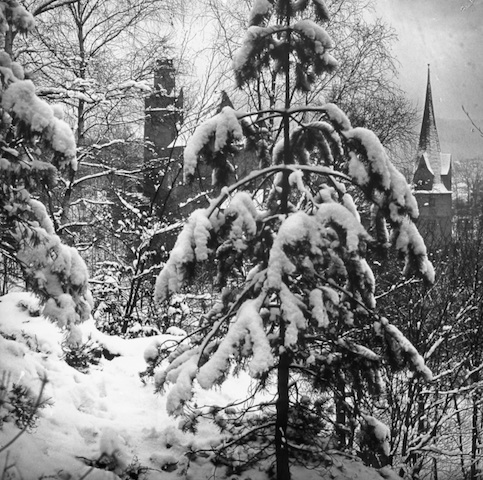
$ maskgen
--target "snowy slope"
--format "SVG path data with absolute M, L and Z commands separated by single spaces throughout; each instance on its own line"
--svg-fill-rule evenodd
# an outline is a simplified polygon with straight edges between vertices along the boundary
M 20 431 L 11 420 L 0 426 L 0 470 L 2 479 L 15 479 L 33 480 L 41 478 L 76 479 L 114 479 L 118 478 L 169 479 L 245 478 L 264 480 L 268 478 L 262 471 L 249 471 L 240 477 L 226 476 L 222 467 L 215 468 L 206 455 L 185 455 L 190 451 L 219 444 L 222 440 L 216 428 L 208 423 L 201 423 L 196 435 L 181 432 L 177 427 L 178 420 L 166 415 L 165 397 L 154 393 L 152 384 L 143 385 L 138 374 L 145 369 L 144 352 L 154 341 L 172 341 L 176 338 L 169 335 L 127 340 L 100 334 L 89 321 L 83 325 L 85 339 L 90 336 L 107 347 L 110 352 L 120 354 L 111 360 L 103 359 L 87 373 L 82 373 L 69 366 L 62 358 L 62 331 L 41 316 L 31 316 L 29 312 L 35 312 L 37 304 L 33 297 L 24 293 L 12 293 L 0 298 L 0 373 L 8 376 L 8 388 L 14 383 L 29 386 L 36 395 L 42 384 L 40 378 L 47 377 L 44 398 L 48 398 L 49 405 L 39 411 L 40 415 L 36 428 L 22 435 L 8 448 L 3 447 Z M 353 479 L 376 480 L 383 477 L 354 459 L 334 454 L 334 466 L 324 475 L 337 480 Z M 198 392 L 199 404 L 223 404 L 243 397 L 250 381 L 247 376 L 228 379 L 222 391 Z M 321 477 L 322 472 L 293 469 L 294 479 L 309 480 Z M 113 471 L 96 468 L 104 460 Z M 0 391 L 0 416 L 6 412 Z

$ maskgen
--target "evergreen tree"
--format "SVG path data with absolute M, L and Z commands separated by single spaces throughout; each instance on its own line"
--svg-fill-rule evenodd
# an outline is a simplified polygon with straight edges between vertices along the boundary
M 407 366 L 427 381 L 432 376 L 424 361 L 400 330 L 375 312 L 375 278 L 370 265 L 391 243 L 405 259 L 404 274 L 433 282 L 434 272 L 423 241 L 412 221 L 418 216 L 417 204 L 404 178 L 391 163 L 376 134 L 362 127 L 353 127 L 345 114 L 333 103 L 318 107 L 292 107 L 293 92 L 307 90 L 317 77 L 338 67 L 331 53 L 333 42 L 321 24 L 328 20 L 328 12 L 323 1 L 255 0 L 245 41 L 233 59 L 237 85 L 257 80 L 262 69 L 273 68 L 284 82 L 283 108 L 244 113 L 227 107 L 198 127 L 186 147 L 184 157 L 185 177 L 191 177 L 200 158 L 213 167 L 214 182 L 222 185 L 232 169 L 229 158 L 239 148 L 255 145 L 262 165 L 272 164 L 225 188 L 209 208 L 192 213 L 157 281 L 155 295 L 159 303 L 180 289 L 198 264 L 213 260 L 218 266 L 217 284 L 224 287 L 219 302 L 205 315 L 199 329 L 170 356 L 168 366 L 155 374 L 157 389 L 172 382 L 166 406 L 171 414 L 180 415 L 189 411 L 196 383 L 206 390 L 223 381 L 233 369 L 246 368 L 256 383 L 249 402 L 234 410 L 212 409 L 213 417 L 230 438 L 216 448 L 217 458 L 240 466 L 272 458 L 278 480 L 291 479 L 291 465 L 314 467 L 330 464 L 329 450 L 357 451 L 371 465 L 383 468 L 389 461 L 389 430 L 374 415 L 375 400 L 384 392 L 384 365 Z M 265 127 L 270 118 L 276 118 L 274 138 L 281 137 L 272 145 L 268 143 Z M 305 123 L 303 115 L 309 111 L 318 115 L 318 120 Z M 371 211 L 365 228 L 361 220 L 361 212 Z M 267 392 L 274 400 L 266 401 Z
M 61 117 L 61 112 L 36 96 L 34 82 L 26 79 L 22 66 L 11 59 L 10 55 L 4 51 L 0 53 L 1 99 L 0 143 L 1 147 L 0 170 L 0 254 L 17 262 L 21 268 L 29 288 L 40 297 L 44 305 L 42 313 L 55 321 L 62 327 L 68 327 L 71 341 L 79 339 L 74 325 L 88 318 L 91 306 L 91 298 L 88 288 L 87 269 L 77 250 L 62 243 L 55 233 L 53 224 L 43 204 L 35 198 L 34 192 L 44 192 L 48 200 L 52 187 L 59 181 L 59 172 L 75 170 L 77 166 L 75 141 L 73 133 L 68 125 Z M 10 32 L 28 33 L 34 26 L 34 19 L 17 1 L 0 2 L 0 27 L 4 35 Z

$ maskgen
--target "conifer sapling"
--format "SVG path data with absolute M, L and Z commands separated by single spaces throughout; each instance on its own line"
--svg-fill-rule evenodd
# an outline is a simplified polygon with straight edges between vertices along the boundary
M 219 271 L 217 282 L 224 289 L 218 303 L 204 317 L 199 332 L 169 356 L 169 364 L 154 376 L 158 389 L 171 382 L 167 404 L 169 413 L 181 416 L 193 398 L 195 385 L 208 390 L 241 366 L 255 379 L 256 393 L 264 389 L 274 395 L 273 403 L 261 403 L 257 416 L 247 407 L 240 415 L 245 419 L 224 427 L 230 434 L 230 440 L 215 449 L 219 456 L 254 437 L 258 447 L 235 453 L 247 463 L 273 458 L 278 479 L 289 479 L 293 463 L 318 466 L 331 445 L 350 452 L 355 449 L 354 431 L 372 425 L 385 453 L 388 447 L 387 431 L 372 414 L 370 404 L 384 392 L 383 373 L 387 357 L 399 356 L 407 366 L 427 381 L 432 377 L 423 360 L 401 331 L 375 312 L 375 279 L 370 265 L 374 257 L 391 244 L 404 256 L 404 275 L 417 276 L 431 284 L 435 276 L 422 239 L 413 222 L 418 216 L 417 204 L 402 174 L 394 167 L 376 134 L 364 128 L 353 127 L 345 114 L 334 103 L 316 107 L 292 104 L 293 92 L 309 90 L 315 78 L 336 68 L 331 37 L 320 23 L 328 21 L 328 9 L 322 1 L 255 0 L 250 16 L 250 26 L 233 63 L 237 85 L 257 80 L 260 70 L 267 67 L 278 74 L 285 93 L 272 111 L 242 112 L 228 107 L 196 129 L 185 150 L 185 176 L 188 180 L 201 158 L 214 168 L 214 182 L 222 182 L 233 168 L 230 159 L 244 143 L 256 144 L 267 118 L 278 118 L 271 148 L 272 163 L 232 185 L 223 186 L 221 195 L 206 209 L 195 211 L 189 218 L 156 282 L 155 299 L 161 303 L 181 288 L 195 264 L 215 260 Z M 364 218 L 358 207 L 372 205 L 370 218 Z M 306 122 L 308 112 L 316 118 Z

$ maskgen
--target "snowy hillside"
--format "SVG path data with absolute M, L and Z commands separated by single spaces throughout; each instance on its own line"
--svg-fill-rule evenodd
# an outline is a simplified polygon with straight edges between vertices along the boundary
M 268 479 L 263 471 L 249 471 L 240 477 L 228 475 L 225 467 L 215 467 L 207 453 L 201 454 L 192 451 L 217 445 L 223 440 L 215 427 L 207 423 L 200 423 L 197 434 L 183 433 L 177 427 L 178 420 L 166 415 L 164 396 L 154 394 L 152 383 L 143 384 L 138 373 L 145 370 L 144 351 L 155 342 L 172 342 L 177 338 L 171 335 L 127 340 L 116 337 L 108 337 L 96 330 L 91 321 L 83 325 L 83 335 L 101 343 L 113 358 L 109 361 L 104 357 L 85 374 L 71 367 L 63 360 L 62 335 L 58 328 L 37 314 L 37 301 L 26 293 L 12 293 L 0 298 L 0 366 L 3 376 L 0 398 L 0 463 L 3 479 L 17 479 L 32 480 L 42 478 L 75 479 L 136 479 L 223 478 Z M 47 379 L 36 424 L 12 443 L 7 444 L 21 431 L 16 424 L 10 397 L 13 385 L 22 385 L 31 388 L 33 402 L 37 397 L 42 385 L 42 377 Z M 382 477 L 373 470 L 367 469 L 358 460 L 338 455 L 334 451 L 330 478 L 372 480 Z M 198 404 L 226 403 L 244 395 L 250 380 L 243 375 L 228 380 L 222 391 L 212 391 L 198 395 Z M 305 479 L 320 478 L 321 472 L 294 469 L 294 478 Z

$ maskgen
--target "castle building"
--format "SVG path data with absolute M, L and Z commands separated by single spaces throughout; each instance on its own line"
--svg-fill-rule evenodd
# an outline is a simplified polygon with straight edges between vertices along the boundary
M 179 225 L 167 237 L 173 236 L 175 240 L 178 230 L 182 227 L 181 221 L 195 209 L 208 206 L 208 199 L 207 194 L 211 194 L 211 173 L 208 168 L 199 168 L 194 182 L 190 185 L 184 185 L 183 180 L 183 155 L 186 139 L 183 133 L 184 107 L 183 89 L 178 87 L 176 83 L 176 72 L 171 59 L 164 59 L 158 61 L 154 77 L 154 86 L 153 93 L 145 99 L 145 115 L 144 136 L 145 140 L 144 161 L 145 171 L 143 190 L 144 196 L 149 199 L 160 218 L 173 226 Z M 173 239 L 166 239 L 170 247 Z
M 183 126 L 183 91 L 176 86 L 176 73 L 171 59 L 159 60 L 155 71 L 153 92 L 145 101 L 145 116 L 144 135 L 145 139 L 144 164 L 146 170 L 143 189 L 144 196 L 149 199 L 162 219 L 172 224 L 187 217 L 195 209 L 209 206 L 209 199 L 219 195 L 219 190 L 213 188 L 211 168 L 202 162 L 198 165 L 194 181 L 189 185 L 183 184 L 183 153 L 187 138 L 182 132 Z M 231 162 L 235 170 L 230 182 L 243 177 L 258 167 L 258 158 L 250 151 L 241 150 L 234 157 Z M 211 110 L 205 115 L 209 118 L 226 106 L 234 108 L 227 94 L 223 91 L 218 101 L 213 104 Z
M 432 98 L 430 71 L 428 64 L 428 74 L 426 96 L 416 161 L 416 168 L 413 179 L 414 193 L 419 207 L 420 215 L 417 222 L 418 228 L 428 246 L 437 246 L 445 243 L 450 240 L 452 232 L 452 160 L 451 155 L 441 151 Z

